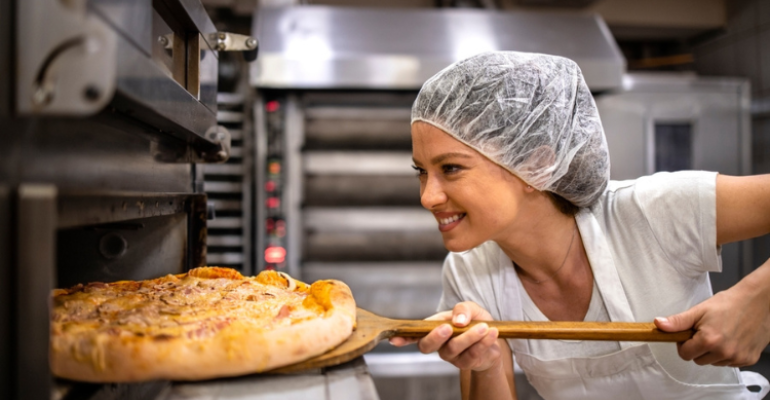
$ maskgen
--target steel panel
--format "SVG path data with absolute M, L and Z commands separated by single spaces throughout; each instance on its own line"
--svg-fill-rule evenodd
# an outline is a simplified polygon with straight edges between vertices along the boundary
M 304 6 L 280 8 L 262 8 L 255 14 L 253 32 L 261 44 L 259 61 L 252 65 L 252 84 L 259 87 L 272 88 L 347 88 L 418 89 L 426 79 L 453 62 L 485 51 L 508 50 L 547 53 L 571 58 L 579 64 L 592 91 L 599 91 L 620 87 L 625 61 L 605 24 L 599 16 L 549 13 L 507 12 L 468 9 L 414 10 Z
M 428 211 L 422 208 L 414 207 L 379 207 L 341 208 L 309 207 L 304 209 L 303 215 L 305 229 L 315 232 L 394 232 L 407 231 L 412 232 L 425 231 L 438 234 L 438 224 L 434 216 Z
M 52 382 L 48 353 L 50 334 L 49 296 L 55 280 L 56 250 L 57 243 L 55 237 L 57 214 L 56 207 L 57 189 L 52 185 L 26 184 L 19 186 L 16 231 L 17 259 L 15 287 L 16 299 L 15 347 L 16 357 L 16 394 L 18 399 L 42 399 L 50 397 Z

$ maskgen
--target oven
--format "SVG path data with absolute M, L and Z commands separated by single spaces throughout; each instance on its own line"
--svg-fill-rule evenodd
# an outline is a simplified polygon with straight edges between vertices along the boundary
M 152 278 L 207 265 L 207 239 L 215 207 L 224 202 L 206 196 L 204 165 L 211 165 L 208 175 L 234 168 L 223 164 L 232 154 L 241 159 L 242 130 L 232 136 L 227 127 L 229 113 L 218 109 L 218 60 L 224 51 L 241 51 L 248 62 L 256 58 L 258 43 L 252 37 L 217 31 L 199 0 L 22 0 L 2 2 L 0 10 L 0 219 L 0 398 L 35 399 L 209 398 L 207 393 L 248 390 L 256 396 L 294 385 L 298 379 L 318 383 L 323 396 L 338 390 L 366 392 L 367 374 L 361 360 L 345 368 L 287 377 L 254 376 L 238 379 L 182 384 L 160 381 L 131 384 L 88 384 L 57 379 L 51 375 L 48 360 L 50 290 L 83 282 Z M 254 274 L 248 263 L 240 263 L 243 273 Z

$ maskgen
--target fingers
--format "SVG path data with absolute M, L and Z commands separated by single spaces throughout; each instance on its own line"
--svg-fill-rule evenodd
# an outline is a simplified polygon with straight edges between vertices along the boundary
M 409 345 L 417 342 L 419 340 L 415 338 L 393 337 L 389 339 L 390 344 L 391 344 L 397 347 L 401 347 Z
M 479 323 L 471 328 L 470 330 L 458 336 L 450 341 L 439 350 L 439 354 L 443 360 L 451 361 L 456 358 L 464 351 L 473 345 L 483 340 L 486 336 L 490 329 L 486 323 Z
M 418 342 L 419 339 L 413 338 L 393 337 L 389 339 L 389 343 L 397 347 L 401 347 L 412 344 Z M 444 320 L 448 321 L 452 319 L 452 311 L 443 311 L 445 312 L 440 312 L 429 317 L 425 320 Z
M 741 349 L 738 342 L 731 340 L 726 340 L 723 335 L 716 333 L 710 333 L 699 331 L 693 338 L 685 342 L 678 344 L 678 351 L 681 358 L 687 361 L 691 360 L 699 365 L 707 365 L 740 367 L 752 365 L 758 361 L 760 352 L 752 351 L 749 349 Z
M 703 313 L 700 307 L 696 306 L 684 312 L 667 317 L 657 317 L 654 321 L 655 325 L 661 330 L 669 332 L 675 332 L 682 331 L 693 328 L 698 320 L 702 317 Z
M 677 344 L 679 356 L 686 361 L 693 360 L 702 356 L 709 352 L 713 345 L 716 338 L 710 339 L 705 338 L 706 335 L 702 332 L 697 332 L 693 338 Z
M 498 330 L 492 327 L 487 333 L 485 337 L 480 341 L 472 345 L 464 351 L 454 360 L 453 364 L 461 369 L 477 369 L 487 367 L 492 360 L 497 360 L 501 355 L 500 345 L 498 342 Z
M 426 354 L 438 351 L 451 336 L 453 329 L 449 324 L 442 324 L 434 329 L 418 342 L 418 348 L 421 352 Z

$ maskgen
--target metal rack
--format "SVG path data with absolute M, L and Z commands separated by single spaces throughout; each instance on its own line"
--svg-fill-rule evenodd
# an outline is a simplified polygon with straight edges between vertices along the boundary
M 253 156 L 253 136 L 248 114 L 249 107 L 244 96 L 238 93 L 219 93 L 217 97 L 218 105 L 217 122 L 228 129 L 231 135 L 231 149 L 230 158 L 224 164 L 211 164 L 202 166 L 205 191 L 216 216 L 209 224 L 208 249 L 208 263 L 212 265 L 225 266 L 235 268 L 247 274 L 252 274 L 253 232 L 253 195 L 254 191 Z

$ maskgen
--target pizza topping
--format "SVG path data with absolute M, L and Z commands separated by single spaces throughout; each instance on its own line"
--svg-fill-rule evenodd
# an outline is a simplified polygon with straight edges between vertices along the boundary
M 284 304 L 280 309 L 277 315 L 276 315 L 275 319 L 280 319 L 285 318 L 289 316 L 291 312 L 291 307 L 288 305 Z
M 248 313 L 244 323 L 257 326 L 290 325 L 313 317 L 316 312 L 299 307 L 307 297 L 307 293 L 301 290 L 300 284 L 307 286 L 275 271 L 265 271 L 255 278 L 245 278 L 236 271 L 225 268 L 199 268 L 182 275 L 170 275 L 161 278 L 140 282 L 123 281 L 111 283 L 94 282 L 85 286 L 79 285 L 66 290 L 53 291 L 55 307 L 52 319 L 55 323 L 79 322 L 81 327 L 89 323 L 105 326 L 102 330 L 107 335 L 133 336 L 137 338 L 148 337 L 158 340 L 168 340 L 172 337 L 184 337 L 203 340 L 226 328 L 231 324 L 230 319 L 220 317 L 232 312 Z M 67 329 L 75 329 L 73 325 L 69 327 L 60 326 L 53 330 L 60 332 Z M 76 329 L 80 334 L 89 335 L 88 329 Z M 254 308 L 243 308 L 248 304 Z M 296 291 L 286 291 L 293 287 Z

